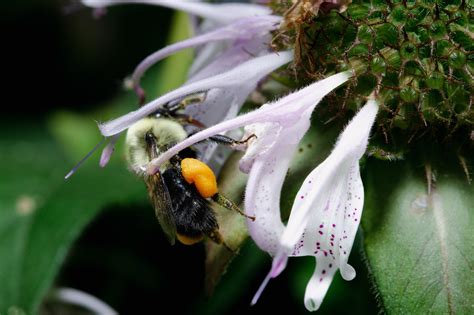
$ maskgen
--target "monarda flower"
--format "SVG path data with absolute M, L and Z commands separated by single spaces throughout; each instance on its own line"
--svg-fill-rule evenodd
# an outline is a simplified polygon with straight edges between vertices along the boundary
M 257 136 L 249 144 L 240 162 L 240 169 L 249 175 L 245 196 L 245 214 L 256 217 L 255 221 L 248 220 L 247 225 L 251 236 L 258 246 L 274 257 L 272 269 L 251 303 L 256 302 L 269 279 L 277 276 L 284 269 L 288 256 L 314 256 L 318 262 L 315 272 L 308 285 L 304 304 L 309 310 L 317 310 L 328 289 L 336 270 L 340 268 L 343 279 L 352 280 L 355 276 L 355 271 L 347 262 L 360 221 L 363 205 L 364 192 L 359 170 L 359 160 L 366 150 L 369 134 L 378 110 L 378 104 L 371 98 L 349 124 L 340 137 L 331 155 L 312 172 L 308 176 L 297 195 L 286 228 L 281 220 L 280 207 L 280 198 L 282 186 L 292 158 L 300 141 L 309 128 L 311 115 L 315 107 L 324 96 L 345 82 L 350 78 L 350 73 L 341 73 L 315 83 L 276 102 L 264 105 L 260 109 L 221 123 L 200 132 L 182 141 L 153 161 L 147 166 L 149 173 L 154 174 L 161 164 L 185 148 L 214 135 L 244 126 L 246 131 L 245 140 L 251 135 Z
M 351 281 L 355 276 L 355 271 L 348 263 L 348 259 L 360 221 L 363 208 L 364 192 L 359 169 L 359 161 L 365 152 L 368 143 L 369 133 L 373 124 L 379 107 L 374 99 L 370 99 L 349 124 L 341 135 L 331 154 L 315 169 L 308 175 L 296 196 L 287 225 L 283 230 L 279 211 L 275 211 L 275 205 L 279 203 L 279 198 L 265 211 L 260 210 L 260 204 L 270 196 L 274 196 L 273 192 L 263 190 L 262 195 L 258 197 L 259 205 L 255 205 L 255 215 L 264 222 L 263 227 L 253 226 L 249 222 L 249 229 L 257 244 L 261 244 L 268 248 L 268 252 L 274 256 L 272 268 L 270 272 L 251 303 L 255 303 L 270 279 L 279 275 L 285 267 L 288 256 L 314 256 L 316 260 L 316 268 L 307 286 L 305 297 L 305 305 L 308 310 L 313 311 L 318 309 L 327 291 L 335 273 L 339 269 L 343 278 Z M 282 231 L 279 233 L 261 233 L 266 230 L 271 231 Z M 263 189 L 256 188 L 258 193 Z

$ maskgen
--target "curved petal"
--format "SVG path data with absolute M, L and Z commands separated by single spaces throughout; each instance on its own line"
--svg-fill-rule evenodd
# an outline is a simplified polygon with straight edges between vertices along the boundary
M 279 239 L 284 230 L 284 226 L 280 217 L 280 194 L 289 165 L 301 138 L 309 127 L 309 119 L 307 119 L 306 126 L 304 121 L 289 128 L 283 128 L 278 124 L 272 124 L 272 127 L 265 130 L 267 134 L 260 135 L 257 133 L 257 142 L 260 138 L 266 142 L 272 141 L 273 143 L 269 146 L 253 161 L 246 188 L 245 199 L 245 210 L 248 215 L 255 217 L 255 221 L 248 220 L 247 225 L 249 230 L 249 234 L 259 247 L 272 255 L 276 254 L 279 248 Z
M 230 87 L 223 89 L 211 89 L 206 94 L 205 100 L 201 103 L 191 104 L 186 107 L 185 113 L 206 126 L 212 126 L 219 123 L 236 117 L 249 94 L 256 89 L 260 80 L 244 81 L 239 85 Z M 242 45 L 238 45 L 230 48 L 217 57 L 214 61 L 197 73 L 188 81 L 191 82 L 200 77 L 204 78 L 210 75 L 213 75 L 227 71 L 248 60 L 263 53 L 268 53 L 268 46 L 259 39 L 246 40 Z M 206 163 L 217 173 L 231 151 L 228 147 L 215 145 L 215 143 L 205 142 L 195 146 L 199 154 L 199 158 Z M 226 135 L 236 138 L 240 137 L 241 133 L 235 137 L 226 132 Z M 196 130 L 191 127 L 187 127 L 191 132 Z
M 348 80 L 352 74 L 348 72 L 339 73 L 310 85 L 281 99 L 277 102 L 264 105 L 259 109 L 210 127 L 191 136 L 171 148 L 149 163 L 148 172 L 152 175 L 161 164 L 182 150 L 196 143 L 206 139 L 216 134 L 256 123 L 265 123 L 272 122 L 280 124 L 284 128 L 289 127 L 300 121 L 301 116 L 308 107 L 315 105 L 327 94 Z M 282 53 L 278 54 L 283 57 Z M 287 55 L 286 58 L 291 57 Z
M 109 141 L 103 150 L 101 156 L 99 164 L 101 167 L 105 167 L 108 163 L 115 149 L 115 146 L 117 141 L 119 137 L 119 135 L 118 134 L 111 137 L 110 137 Z
M 261 15 L 271 15 L 271 10 L 267 7 L 255 4 L 234 3 L 216 4 L 203 3 L 191 0 L 82 0 L 82 3 L 87 6 L 95 8 L 102 8 L 110 6 L 126 4 L 144 4 L 161 6 L 179 10 L 221 23 L 226 24 L 234 20 L 245 17 Z
M 359 224 L 362 211 L 364 194 L 357 161 L 350 169 L 347 175 L 328 186 L 326 190 L 325 199 L 320 200 L 321 207 L 315 207 L 300 240 L 294 247 L 292 256 L 316 256 L 316 268 L 313 275 L 306 288 L 305 305 L 308 310 L 313 311 L 318 309 L 328 289 L 336 270 L 340 270 L 342 277 L 346 280 L 352 280 L 355 276 L 355 270 L 347 262 Z M 309 192 L 304 188 L 316 184 L 319 172 L 315 172 L 304 182 L 306 187 L 301 189 L 296 200 L 304 199 Z
M 207 92 L 205 100 L 201 103 L 191 104 L 186 107 L 185 113 L 207 126 L 211 126 L 222 121 L 235 117 L 248 96 L 256 87 L 259 81 L 265 77 L 270 71 L 266 71 L 263 75 L 259 75 L 250 80 L 242 80 L 237 84 L 224 88 L 218 88 L 212 89 Z M 199 72 L 186 83 L 188 84 L 229 71 L 255 58 L 238 45 L 231 48 L 224 52 L 211 63 Z M 258 57 L 262 52 L 268 55 L 266 49 L 266 45 L 261 45 L 260 51 L 256 50 Z
M 347 198 L 348 194 L 347 188 L 350 180 L 349 173 L 353 170 L 365 151 L 368 141 L 369 134 L 378 110 L 378 106 L 375 100 L 369 100 L 366 105 L 362 108 L 349 124 L 341 135 L 335 147 L 329 157 L 323 162 L 312 172 L 308 176 L 298 194 L 292 209 L 289 221 L 281 240 L 282 245 L 287 248 L 293 248 L 299 241 L 305 229 L 308 225 L 309 218 L 316 212 L 323 213 L 327 209 L 337 207 L 341 204 L 341 198 Z M 329 204 L 321 205 L 321 201 L 326 200 L 325 196 L 330 192 L 334 195 Z
M 339 244 L 338 248 L 339 254 L 339 268 L 343 279 L 348 281 L 354 279 L 356 274 L 354 268 L 347 263 L 355 238 L 360 221 L 362 213 L 364 201 L 364 190 L 359 168 L 358 161 L 352 167 L 349 176 L 347 201 L 346 199 L 343 215 L 343 224 L 338 226 L 336 230 L 336 235 L 339 235 Z
M 314 311 L 318 310 L 327 292 L 335 274 L 336 268 L 332 266 L 331 262 L 327 258 L 326 260 L 320 259 L 321 260 L 316 259 L 317 263 L 315 270 L 308 283 L 306 289 L 304 300 L 305 307 L 310 311 Z
M 188 71 L 188 77 L 191 79 L 204 68 L 208 65 L 214 60 L 224 51 L 229 47 L 225 42 L 211 42 L 206 45 L 201 47 L 197 49 L 192 63 Z
M 378 110 L 378 106 L 375 100 L 369 100 L 365 106 L 361 109 L 344 130 L 330 156 L 308 175 L 296 196 L 287 226 L 281 236 L 279 252 L 291 256 L 315 256 L 317 262 L 316 269 L 307 287 L 305 302 L 306 307 L 312 311 L 318 309 L 327 291 L 336 269 L 340 269 L 342 277 L 346 280 L 352 280 L 355 276 L 355 271 L 347 262 L 360 221 L 363 204 L 364 192 L 359 169 L 359 161 L 366 149 L 370 131 L 374 122 Z M 278 275 L 281 270 L 273 270 L 273 274 Z
M 255 58 L 227 72 L 195 82 L 189 84 L 181 87 L 170 92 L 143 106 L 139 109 L 116 119 L 108 122 L 99 126 L 101 133 L 105 136 L 111 136 L 121 132 L 140 119 L 145 117 L 153 113 L 161 106 L 169 102 L 194 93 L 205 91 L 214 88 L 222 88 L 236 86 L 240 86 L 241 82 L 257 81 L 262 77 L 270 72 L 287 63 L 292 59 L 292 52 L 284 52 L 278 54 L 274 53 Z
M 258 16 L 256 17 L 252 17 L 240 19 L 230 24 L 214 30 L 168 46 L 161 49 L 145 58 L 136 68 L 132 76 L 132 80 L 135 87 L 138 87 L 142 75 L 153 65 L 162 59 L 178 51 L 188 48 L 223 40 L 238 39 L 242 40 L 251 38 L 262 34 L 267 34 L 276 27 L 281 18 L 277 16 Z

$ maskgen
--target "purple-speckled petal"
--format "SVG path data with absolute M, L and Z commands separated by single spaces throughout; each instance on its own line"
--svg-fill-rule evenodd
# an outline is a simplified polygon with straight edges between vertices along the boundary
M 339 138 L 337 143 L 330 156 L 308 175 L 298 193 L 293 206 L 286 230 L 282 236 L 281 242 L 284 247 L 288 248 L 292 248 L 299 242 L 308 222 L 311 217 L 323 214 L 330 209 L 335 210 L 348 198 L 349 191 L 347 185 L 350 181 L 350 175 L 354 170 L 354 166 L 362 156 L 366 148 L 370 131 L 375 119 L 378 110 L 378 106 L 375 100 L 369 100 L 367 104 L 362 108 L 349 124 Z M 327 204 L 323 204 L 322 201 L 327 199 L 328 193 L 332 193 L 334 198 Z
M 326 293 L 336 269 L 340 270 L 342 277 L 346 280 L 352 280 L 355 276 L 355 271 L 347 262 L 360 221 L 363 206 L 364 192 L 359 169 L 359 161 L 366 149 L 371 128 L 374 122 L 378 110 L 378 106 L 375 100 L 369 100 L 366 104 L 352 120 L 341 135 L 330 156 L 308 175 L 296 196 L 287 225 L 281 237 L 279 251 L 284 250 L 288 256 L 315 256 L 317 263 L 316 269 L 307 287 L 305 298 L 305 306 L 312 311 L 318 309 Z
M 335 274 L 336 270 L 334 266 L 328 267 L 333 264 L 331 264 L 331 260 L 326 258 L 316 258 L 316 267 L 313 274 L 310 279 L 307 285 L 304 300 L 304 304 L 308 311 L 314 311 L 318 310 L 321 304 L 323 299 L 326 294 Z

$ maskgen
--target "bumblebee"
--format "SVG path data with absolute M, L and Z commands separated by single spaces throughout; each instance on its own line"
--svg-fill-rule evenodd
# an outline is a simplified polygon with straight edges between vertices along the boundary
M 143 177 L 157 218 L 165 235 L 169 241 L 173 245 L 176 239 L 183 244 L 191 245 L 200 241 L 206 236 L 218 244 L 222 244 L 231 250 L 225 243 L 220 233 L 215 213 L 211 207 L 211 201 L 215 202 L 228 209 L 236 211 L 246 216 L 233 202 L 218 192 L 216 178 L 212 170 L 204 163 L 196 158 L 196 152 L 191 148 L 186 149 L 173 157 L 154 175 L 143 174 L 140 168 L 148 163 L 172 145 L 185 139 L 188 135 L 181 124 L 171 119 L 154 117 L 149 117 L 141 120 L 129 128 L 126 138 L 126 153 L 130 168 Z M 229 145 L 242 143 L 246 141 L 235 141 L 224 136 L 217 136 L 209 140 Z

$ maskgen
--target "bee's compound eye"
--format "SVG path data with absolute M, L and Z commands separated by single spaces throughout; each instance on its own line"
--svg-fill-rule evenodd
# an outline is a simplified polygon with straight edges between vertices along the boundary
M 155 138 L 152 132 L 150 131 L 146 133 L 145 136 L 145 141 L 150 144 L 151 142 L 152 144 L 155 140 Z
M 181 166 L 182 174 L 186 181 L 191 184 L 194 183 L 198 191 L 202 197 L 207 198 L 214 196 L 218 192 L 217 183 L 215 175 L 211 169 L 204 163 L 196 159 L 190 158 L 186 158 L 181 161 Z
M 203 239 L 204 236 L 203 235 L 195 236 L 188 236 L 178 233 L 177 232 L 176 236 L 179 242 L 180 242 L 185 245 L 192 245 L 199 242 Z

